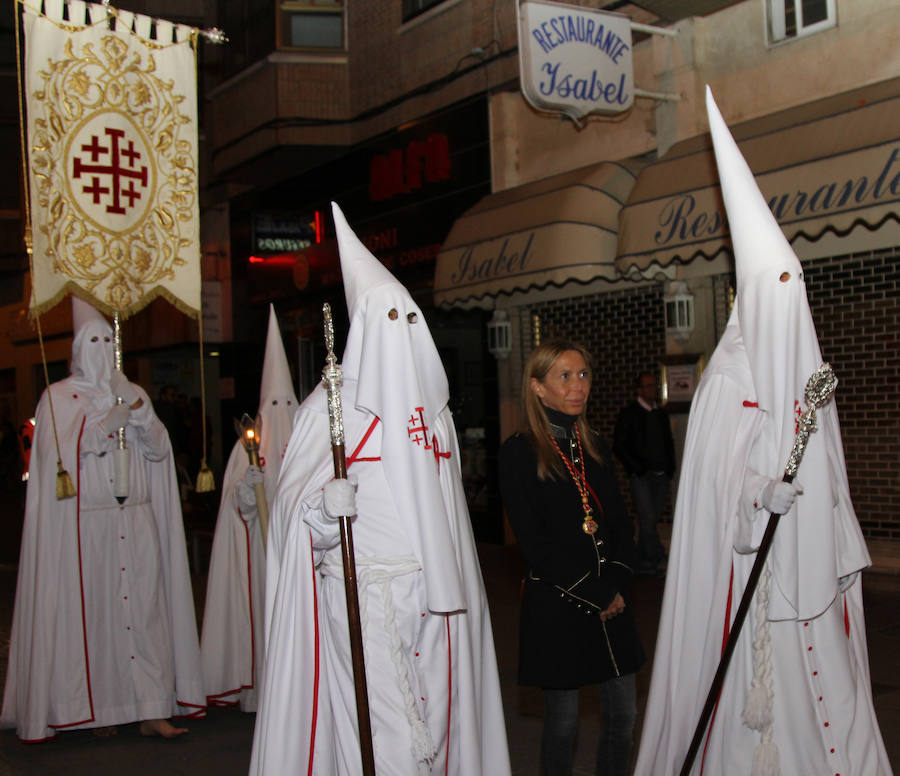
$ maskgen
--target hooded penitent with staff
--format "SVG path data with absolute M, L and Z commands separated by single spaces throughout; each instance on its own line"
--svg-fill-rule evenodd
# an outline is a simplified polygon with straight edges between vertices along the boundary
M 810 436 L 793 484 L 782 481 L 802 413 L 807 409 L 803 389 L 823 362 L 807 299 L 802 268 L 757 187 L 752 175 L 708 92 L 709 119 L 736 262 L 737 292 L 729 323 L 701 379 L 691 409 L 674 520 L 671 551 L 649 697 L 635 773 L 644 776 L 679 775 L 771 512 L 782 516 L 710 721 L 688 773 L 717 775 L 830 774 L 874 776 L 891 772 L 873 709 L 859 572 L 871 563 L 851 502 L 835 402 L 817 409 L 818 428 Z
M 58 731 L 81 728 L 99 729 L 141 720 L 143 732 L 170 736 L 184 731 L 165 721 L 169 716 L 202 716 L 206 703 L 201 684 L 198 641 L 177 482 L 169 437 L 144 391 L 113 370 L 112 328 L 98 312 L 81 300 L 73 297 L 74 336 L 70 377 L 49 386 L 37 407 L 2 719 L 3 725 L 14 725 L 20 739 L 32 742 L 54 737 Z M 121 502 L 114 496 L 112 452 L 116 447 L 115 430 L 125 426 L 129 441 L 128 496 Z M 50 410 L 52 400 L 62 464 L 72 475 L 78 496 L 58 501 L 56 491 L 56 448 Z M 125 397 L 126 404 L 116 404 L 116 396 Z
M 358 484 L 353 530 L 376 774 L 438 773 L 500 776 L 510 773 L 505 730 L 489 614 L 462 486 L 455 430 L 449 408 L 447 379 L 423 315 L 406 290 L 358 240 L 335 205 L 334 212 L 351 327 L 343 356 L 343 424 L 347 471 Z M 255 735 L 251 774 L 304 772 L 332 776 L 362 772 L 337 517 L 350 513 L 323 503 L 323 490 L 335 475 L 325 389 L 319 386 L 299 408 L 272 509 L 267 561 L 266 670 Z
M 266 503 L 271 504 L 298 404 L 293 387 L 275 311 L 270 306 L 267 338 L 262 372 L 258 418 L 260 467 L 251 466 L 241 439 L 235 443 L 223 478 L 222 495 L 210 561 L 201 645 L 204 685 L 210 705 L 239 705 L 243 711 L 255 711 L 264 661 L 263 637 L 265 578 L 265 549 L 254 484 L 263 483 Z

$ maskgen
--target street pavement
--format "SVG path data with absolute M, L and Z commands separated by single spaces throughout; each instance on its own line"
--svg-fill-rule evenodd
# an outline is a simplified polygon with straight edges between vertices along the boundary
M 247 774 L 255 716 L 235 709 L 211 709 L 207 718 L 186 723 L 190 733 L 175 740 L 141 737 L 135 724 L 123 726 L 111 738 L 99 739 L 89 731 L 66 731 L 49 743 L 25 745 L 17 740 L 12 730 L 0 730 L 0 776 L 95 776 L 104 772 L 123 776 L 200 776 L 207 774 L 226 776 Z M 542 713 L 540 691 L 516 685 L 518 598 L 523 566 L 516 546 L 478 545 L 492 616 L 514 776 L 536 776 Z M 900 771 L 900 680 L 897 657 L 900 648 L 900 574 L 866 572 L 864 582 L 871 667 L 875 704 L 894 770 Z M 637 678 L 639 712 L 642 712 L 648 689 L 650 669 L 663 586 L 662 578 L 640 577 L 635 582 L 633 606 L 649 659 Z M 582 693 L 580 732 L 576 753 L 576 776 L 592 775 L 593 748 L 598 717 L 595 693 Z M 0 678 L 5 677 L 16 572 L 14 563 L 1 563 L 0 572 Z M 195 577 L 195 594 L 201 611 L 205 579 Z

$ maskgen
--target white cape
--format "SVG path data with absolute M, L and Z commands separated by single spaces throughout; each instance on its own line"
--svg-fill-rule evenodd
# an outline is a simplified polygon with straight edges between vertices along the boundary
M 210 706 L 240 706 L 241 710 L 251 712 L 256 710 L 264 660 L 263 630 L 265 581 L 265 553 L 259 523 L 255 511 L 251 519 L 245 520 L 235 502 L 235 489 L 249 468 L 248 455 L 239 439 L 232 450 L 223 479 L 222 494 L 210 559 L 201 643 L 204 689 Z M 274 494 L 275 476 L 266 478 L 266 496 L 270 504 Z
M 379 776 L 433 772 L 469 776 L 510 774 L 502 705 L 487 603 L 461 482 L 458 449 L 450 411 L 444 408 L 433 422 L 434 461 L 438 466 L 442 509 L 430 515 L 398 513 L 381 462 L 383 436 L 380 422 L 370 413 L 356 409 L 356 382 L 345 378 L 343 390 L 344 426 L 349 473 L 359 476 L 359 512 L 353 527 L 360 589 L 376 767 Z M 352 681 L 349 677 L 347 632 L 336 525 L 321 516 L 321 488 L 333 475 L 325 391 L 319 387 L 300 407 L 286 455 L 271 519 L 267 563 L 266 631 L 267 659 L 251 764 L 251 774 L 311 773 L 321 776 L 342 776 L 361 773 Z M 438 556 L 455 568 L 465 600 L 464 608 L 447 613 L 428 608 L 425 586 L 429 576 L 421 558 Z M 434 746 L 428 762 L 418 761 L 415 753 Z M 447 525 L 427 525 L 439 512 L 446 515 Z M 446 544 L 434 546 L 436 536 L 448 536 Z
M 112 456 L 95 454 L 105 442 L 94 434 L 98 421 L 113 402 L 110 395 L 106 407 L 90 406 L 83 378 L 70 377 L 51 386 L 63 467 L 71 474 L 80 495 L 59 502 L 56 498 L 56 454 L 46 390 L 37 409 L 2 718 L 3 726 L 15 726 L 20 740 L 39 741 L 54 737 L 57 730 L 113 725 L 153 718 L 203 716 L 206 704 L 201 684 L 197 632 L 180 504 L 170 444 L 165 429 L 156 416 L 147 431 L 139 434 L 129 425 L 130 495 L 121 509 L 111 493 Z M 144 403 L 141 413 L 152 413 L 149 397 L 138 388 Z
M 692 405 L 676 506 L 669 563 L 651 682 L 635 775 L 668 776 L 679 774 L 723 648 L 724 639 L 739 602 L 769 513 L 750 513 L 741 502 L 741 485 L 748 469 L 776 478 L 787 462 L 776 460 L 769 419 L 758 406 L 747 359 L 734 317 L 702 378 Z M 789 514 L 781 519 L 769 559 L 773 575 L 769 603 L 770 660 L 773 672 L 773 730 L 783 776 L 839 773 L 848 776 L 877 776 L 891 773 L 873 709 L 859 571 L 870 563 L 849 496 L 834 403 L 819 411 L 820 430 L 812 434 L 796 479 L 806 488 Z M 750 776 L 760 734 L 744 725 L 741 715 L 753 675 L 753 610 L 752 606 L 728 670 L 711 728 L 695 760 L 691 774 Z M 795 611 L 802 600 L 826 602 L 820 610 Z M 834 569 L 826 580 L 819 570 Z M 803 574 L 805 566 L 818 571 Z

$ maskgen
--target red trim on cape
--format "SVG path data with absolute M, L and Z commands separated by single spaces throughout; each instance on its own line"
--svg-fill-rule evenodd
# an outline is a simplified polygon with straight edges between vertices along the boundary
M 60 724 L 47 723 L 47 725 L 55 730 L 61 730 L 89 723 L 94 721 L 93 717 L 75 722 Z M 37 739 L 34 741 L 41 741 L 48 740 L 50 739 Z M 25 740 L 24 738 L 19 740 Z
M 195 711 L 184 714 L 173 714 L 171 718 L 180 719 L 200 719 L 206 717 L 207 707 L 202 705 L 180 701 L 176 699 L 176 704 L 183 707 L 196 709 Z
M 43 738 L 35 739 L 30 739 L 18 738 L 19 742 L 25 744 L 39 744 L 54 741 L 57 739 L 58 735 L 54 735 Z
M 81 722 L 72 723 L 68 725 L 52 726 L 56 728 L 66 727 L 95 721 L 95 713 L 93 704 L 88 643 L 86 625 L 86 611 L 83 575 L 83 563 L 81 539 L 80 507 L 81 485 L 80 480 L 81 470 L 80 463 L 81 459 L 80 449 L 86 418 L 86 414 L 82 419 L 79 431 L 76 449 L 77 460 L 76 479 L 77 483 L 76 490 L 76 524 L 80 594 L 86 681 L 90 714 L 90 718 Z
M 308 776 L 312 776 L 313 772 L 318 705 L 319 678 L 320 668 L 320 655 L 317 594 L 315 562 L 311 542 L 310 545 L 310 554 L 313 591 L 313 611 L 315 628 L 314 633 L 314 667 L 313 700 L 308 765 Z M 375 427 L 373 422 L 370 431 Z
M 250 621 L 251 661 L 251 666 L 250 677 L 251 681 L 249 686 L 242 686 L 242 689 L 253 689 L 255 681 L 255 637 L 252 586 L 251 547 L 251 541 L 249 533 L 249 528 L 240 513 L 240 508 L 237 509 L 239 513 L 245 533 L 247 557 L 247 579 L 248 609 Z
M 354 461 L 380 461 L 382 457 L 357 457 L 373 432 L 376 426 L 379 422 L 379 418 L 375 417 L 359 443 L 350 456 L 346 457 L 346 466 L 349 467 Z
M 448 673 L 448 693 L 447 716 L 447 740 L 445 758 L 445 776 L 449 775 L 449 765 L 451 736 L 452 704 L 453 694 L 452 649 L 450 627 L 450 615 L 445 615 L 447 639 Z

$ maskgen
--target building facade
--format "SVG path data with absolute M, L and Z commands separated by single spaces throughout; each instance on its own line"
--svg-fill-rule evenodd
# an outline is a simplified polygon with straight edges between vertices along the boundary
M 629 400 L 634 373 L 650 367 L 662 374 L 677 438 L 684 434 L 691 392 L 726 322 L 733 285 L 733 267 L 702 97 L 707 83 L 802 261 L 823 352 L 841 377 L 840 406 L 851 486 L 864 533 L 870 538 L 900 540 L 900 487 L 892 470 L 898 458 L 897 261 L 900 232 L 900 77 L 893 51 L 900 32 L 900 10 L 887 0 L 697 0 L 691 3 L 582 1 L 558 5 L 603 8 L 667 34 L 634 28 L 630 44 L 634 87 L 643 91 L 625 112 L 573 120 L 534 107 L 522 96 L 519 3 L 490 0 L 275 0 L 217 0 L 191 12 L 230 35 L 228 46 L 199 50 L 203 159 L 201 201 L 208 398 L 219 449 L 230 447 L 229 419 L 256 407 L 267 304 L 275 304 L 301 396 L 315 383 L 324 358 L 319 314 L 324 300 L 337 310 L 338 342 L 346 325 L 329 202 L 338 202 L 363 240 L 411 290 L 425 311 L 448 370 L 476 531 L 483 539 L 503 538 L 492 468 L 496 447 L 518 426 L 521 366 L 537 339 L 561 333 L 583 340 L 594 354 L 596 377 L 590 419 L 608 435 L 618 409 Z M 198 362 L 179 348 L 197 335 L 167 322 L 166 311 L 152 308 L 135 327 L 132 373 L 151 390 L 172 377 L 189 396 L 199 387 Z M 23 417 L 35 391 L 36 341 L 22 333 L 0 353 L 0 391 L 11 389 Z M 495 357 L 488 352 L 487 328 L 497 321 L 509 324 L 510 346 Z M 64 322 L 47 356 L 58 362 L 68 357 Z M 21 328 L 22 300 L 0 310 Z M 178 9 L 135 9 L 178 16 Z

